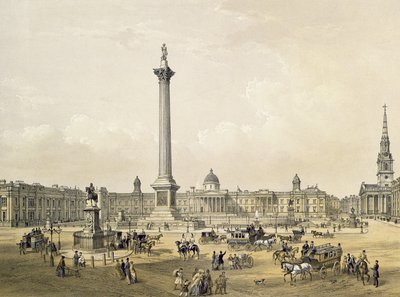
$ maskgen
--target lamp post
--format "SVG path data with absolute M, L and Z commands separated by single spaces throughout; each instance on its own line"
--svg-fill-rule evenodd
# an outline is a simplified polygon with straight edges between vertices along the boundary
M 275 237 L 277 237 L 277 225 L 278 211 L 276 206 L 275 209 L 275 213 L 274 211 L 275 217 Z
M 59 234 L 58 235 L 58 250 L 62 249 L 61 248 L 60 233 L 61 235 L 62 230 L 59 224 L 58 225 L 56 229 L 53 225 L 53 222 L 50 222 L 50 227 L 44 226 L 43 231 L 43 232 L 48 233 L 50 233 L 50 266 L 54 266 L 53 246 L 53 233 Z

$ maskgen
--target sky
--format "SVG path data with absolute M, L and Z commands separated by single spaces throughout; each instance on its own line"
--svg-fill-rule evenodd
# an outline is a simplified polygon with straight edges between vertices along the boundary
M 192 185 L 199 188 L 211 167 L 219 178 L 222 188 L 234 191 L 238 186 L 243 190 L 269 189 L 274 191 L 291 190 L 293 177 L 297 173 L 302 181 L 302 188 L 318 184 L 319 188 L 339 197 L 358 193 L 362 181 L 376 183 L 376 161 L 382 129 L 383 103 L 387 104 L 389 132 L 394 160 L 400 156 L 400 85 L 398 81 L 400 74 L 400 1 L 82 1 L 39 1 L 0 1 L 0 179 L 36 182 L 49 186 L 56 184 L 83 188 L 91 182 L 114 192 L 131 192 L 136 175 L 142 180 L 142 191 L 150 192 L 158 172 L 158 80 L 151 69 L 159 67 L 162 43 L 167 43 L 169 66 L 177 73 L 171 80 L 171 103 L 173 174 L 183 193 Z M 399 165 L 395 160 L 394 168 L 398 177 Z

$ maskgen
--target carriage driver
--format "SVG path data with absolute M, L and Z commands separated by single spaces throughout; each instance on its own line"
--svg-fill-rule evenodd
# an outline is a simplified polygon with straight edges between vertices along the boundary
M 212 227 L 210 234 L 211 237 L 213 238 L 217 237 L 216 233 Z
M 303 256 L 307 254 L 308 253 L 310 246 L 309 248 L 308 241 L 306 241 L 302 248 L 302 252 L 301 250 L 302 256 Z

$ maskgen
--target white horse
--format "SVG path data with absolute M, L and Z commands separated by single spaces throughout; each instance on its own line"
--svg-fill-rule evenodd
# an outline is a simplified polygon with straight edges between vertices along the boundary
M 265 247 L 269 250 L 272 249 L 272 245 L 276 243 L 276 239 L 274 238 L 270 238 L 272 239 L 262 240 L 258 240 L 254 242 L 254 246 L 255 246 L 261 249 L 261 246 L 267 246 Z
M 296 282 L 296 276 L 300 274 L 304 276 L 306 272 L 310 275 L 310 282 L 312 279 L 312 266 L 308 263 L 294 264 L 287 262 L 282 262 L 281 264 L 281 268 L 285 271 L 284 278 L 285 283 L 286 281 L 285 277 L 287 274 L 291 274 L 291 283 Z

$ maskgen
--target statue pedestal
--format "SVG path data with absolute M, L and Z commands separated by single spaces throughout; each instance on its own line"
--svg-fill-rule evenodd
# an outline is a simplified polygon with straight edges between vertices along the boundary
M 356 215 L 353 213 L 351 213 L 349 217 L 349 228 L 357 228 L 357 226 Z
M 112 242 L 114 239 L 114 231 L 102 231 L 100 226 L 100 222 L 99 215 L 100 209 L 95 205 L 93 206 L 91 205 L 86 207 L 84 210 L 85 219 L 86 223 L 83 231 L 74 232 L 74 248 L 81 250 L 95 252 L 104 251 L 107 244 L 107 242 Z
M 292 226 L 295 225 L 294 207 L 290 206 L 288 208 L 288 217 L 287 221 L 288 225 Z

